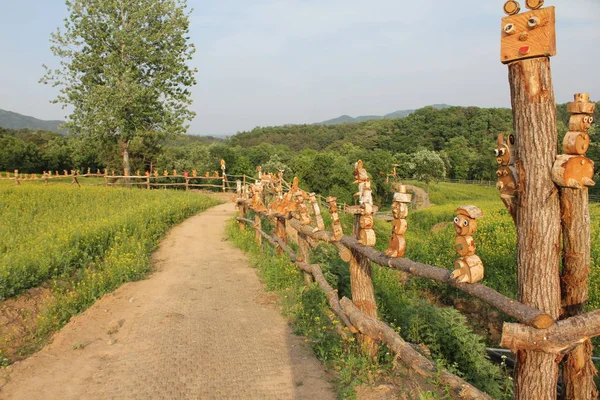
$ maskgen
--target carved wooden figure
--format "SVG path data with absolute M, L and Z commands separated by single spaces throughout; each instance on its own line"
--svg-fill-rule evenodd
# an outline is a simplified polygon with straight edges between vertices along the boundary
M 506 64 L 518 60 L 537 57 L 552 56 L 556 55 L 555 20 L 555 11 L 554 7 L 549 7 L 541 9 L 538 1 L 534 10 L 520 14 L 517 14 L 520 10 L 519 4 L 515 1 L 510 0 L 505 3 L 504 10 L 509 16 L 502 19 L 501 56 L 501 62 Z M 534 4 L 534 0 L 530 1 Z
M 575 101 L 568 104 L 568 109 L 571 115 L 569 123 L 569 129 L 563 141 L 563 154 L 558 155 L 554 164 L 552 171 L 552 177 L 554 182 L 559 186 L 579 189 L 585 186 L 594 186 L 595 182 L 593 181 L 594 169 L 594 162 L 584 156 L 589 147 L 590 138 L 587 132 L 593 122 L 592 114 L 595 108 L 595 103 L 589 102 L 589 94 L 585 93 L 579 93 L 574 96 Z
M 373 217 L 374 211 L 372 201 L 372 197 L 370 181 L 367 179 L 363 184 L 361 199 L 361 208 L 362 210 L 359 222 L 360 226 L 360 232 L 358 242 L 366 246 L 373 247 L 376 242 L 376 236 L 373 227 Z
M 364 168 L 362 160 L 358 160 L 355 164 L 354 172 L 353 172 L 355 179 L 354 183 L 358 183 L 358 192 L 353 195 L 359 197 L 359 203 L 362 202 L 363 193 L 363 189 L 365 184 L 369 179 L 366 169 Z
M 312 221 L 310 216 L 308 212 L 308 209 L 305 203 L 307 196 L 302 190 L 299 190 L 294 193 L 295 201 L 297 206 L 297 210 L 294 216 L 300 221 L 302 225 L 309 225 Z
M 309 194 L 309 199 L 311 204 L 313 208 L 315 219 L 316 225 L 317 225 L 314 231 L 325 230 L 325 226 L 321 214 L 320 206 L 316 198 L 316 194 L 314 192 Z
M 405 233 L 407 229 L 407 223 L 406 219 L 408 212 L 408 205 L 411 201 L 411 195 L 406 192 L 406 188 L 404 185 L 400 185 L 399 192 L 393 194 L 392 215 L 394 219 L 392 223 L 392 234 L 389 241 L 388 247 L 385 251 L 385 254 L 391 257 L 396 258 L 403 257 L 406 249 Z
M 329 210 L 332 220 L 333 241 L 340 241 L 343 235 L 343 230 L 341 224 L 338 212 L 338 207 L 336 202 L 337 198 L 330 196 L 325 199 L 329 206 Z
M 455 249 L 461 257 L 455 261 L 454 266 L 455 270 L 453 271 L 451 276 L 460 282 L 467 283 L 475 283 L 484 278 L 484 267 L 482 261 L 475 253 L 476 247 L 472 235 L 476 231 L 477 225 L 476 220 L 483 217 L 483 214 L 479 208 L 472 205 L 459 207 L 455 211 L 459 213 L 454 219 L 454 226 L 457 236 L 455 239 Z

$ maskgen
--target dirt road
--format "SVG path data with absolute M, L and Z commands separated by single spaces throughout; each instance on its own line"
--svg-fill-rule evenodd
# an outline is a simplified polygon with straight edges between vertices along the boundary
M 321 365 L 299 337 L 293 335 L 274 305 L 271 296 L 265 294 L 254 270 L 250 268 L 244 254 L 224 239 L 224 224 L 234 213 L 233 204 L 223 204 L 187 220 L 169 233 L 154 256 L 158 271 L 145 281 L 130 283 L 103 298 L 84 313 L 75 318 L 55 336 L 52 343 L 28 359 L 12 366 L 6 372 L 8 381 L 0 391 L 0 399 L 20 400 L 57 399 L 335 399 L 334 394 Z

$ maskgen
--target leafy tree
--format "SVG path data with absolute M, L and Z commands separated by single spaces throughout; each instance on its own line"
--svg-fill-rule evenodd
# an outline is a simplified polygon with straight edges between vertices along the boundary
M 52 52 L 62 59 L 59 69 L 46 68 L 46 74 L 41 81 L 61 87 L 60 93 L 53 102 L 74 107 L 65 126 L 73 133 L 112 137 L 121 148 L 125 173 L 130 173 L 129 146 L 133 139 L 142 135 L 160 137 L 183 132 L 185 122 L 195 115 L 187 108 L 191 103 L 189 87 L 195 84 L 194 70 L 187 65 L 194 51 L 193 45 L 188 43 L 189 15 L 185 12 L 186 0 L 66 0 L 70 15 L 65 21 L 64 29 L 51 34 Z
M 433 180 L 437 180 L 446 177 L 446 172 L 444 162 L 437 152 L 426 150 L 421 150 L 415 154 L 413 159 L 415 175 L 415 178 L 428 184 Z
M 278 170 L 282 170 L 289 173 L 291 169 L 285 164 L 284 164 L 278 154 L 273 154 L 270 158 L 268 162 L 265 163 L 262 167 L 263 172 L 268 173 L 273 173 L 277 176 Z

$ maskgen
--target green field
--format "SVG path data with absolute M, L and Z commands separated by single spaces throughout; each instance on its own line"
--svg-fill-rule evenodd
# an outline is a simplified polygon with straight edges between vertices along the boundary
M 41 337 L 63 325 L 70 317 L 86 308 L 99 298 L 125 282 L 142 278 L 150 269 L 150 254 L 169 228 L 189 217 L 217 203 L 214 199 L 199 194 L 180 191 L 123 189 L 87 186 L 23 184 L 19 186 L 1 181 L 0 186 L 0 277 L 0 300 L 13 297 L 27 289 L 43 285 L 52 289 L 53 305 L 39 319 L 37 336 Z

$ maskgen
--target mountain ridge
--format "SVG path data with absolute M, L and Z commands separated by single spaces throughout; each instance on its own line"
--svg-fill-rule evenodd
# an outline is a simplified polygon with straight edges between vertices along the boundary
M 314 125 L 333 125 L 345 123 L 357 123 L 369 120 L 391 119 L 394 118 L 402 118 L 407 116 L 414 112 L 417 109 L 408 109 L 406 110 L 398 110 L 381 116 L 377 115 L 365 115 L 356 117 L 352 117 L 345 114 L 339 117 L 327 120 L 320 122 L 314 123 Z M 442 103 L 443 104 L 434 104 L 429 106 L 440 109 L 451 107 L 450 105 Z
M 0 127 L 8 129 L 26 129 L 50 131 L 60 133 L 64 133 L 65 131 L 60 129 L 60 124 L 61 126 L 65 121 L 53 120 L 44 120 L 10 111 L 0 109 Z

